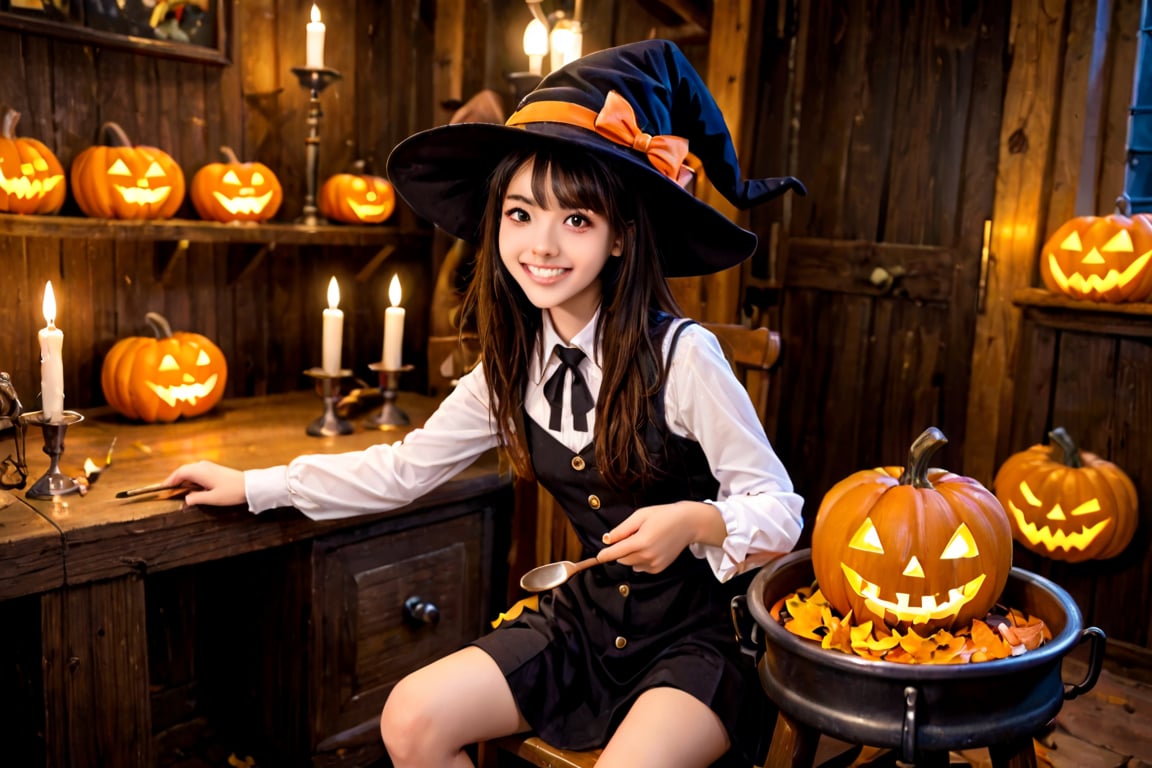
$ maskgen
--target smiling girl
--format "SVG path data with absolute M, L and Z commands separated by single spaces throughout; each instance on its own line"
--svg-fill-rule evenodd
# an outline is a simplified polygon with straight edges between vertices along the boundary
M 496 445 L 520 475 L 538 480 L 565 508 L 587 555 L 600 561 L 488 635 L 399 681 L 381 714 L 381 736 L 396 768 L 468 766 L 467 744 L 532 729 L 553 745 L 572 749 L 605 748 L 598 765 L 607 768 L 751 766 L 765 755 L 772 718 L 754 666 L 738 649 L 729 614 L 730 598 L 745 591 L 753 569 L 793 548 L 801 529 L 801 502 L 713 335 L 681 316 L 665 278 L 705 274 L 734 266 L 753 254 L 756 238 L 689 193 L 688 150 L 699 160 L 713 185 L 742 208 L 803 186 L 793 178 L 742 180 L 728 131 L 711 95 L 675 44 L 654 40 L 593 53 L 550 74 L 504 125 L 456 124 L 419 133 L 400 144 L 389 159 L 389 177 L 410 207 L 448 232 L 480 244 L 463 310 L 479 331 L 482 363 L 464 377 L 425 424 L 398 443 L 351 454 L 302 456 L 285 466 L 242 472 L 205 462 L 180 467 L 166 481 L 201 486 L 186 497 L 188 504 L 247 504 L 253 512 L 291 504 L 313 519 L 378 512 L 408 504 Z

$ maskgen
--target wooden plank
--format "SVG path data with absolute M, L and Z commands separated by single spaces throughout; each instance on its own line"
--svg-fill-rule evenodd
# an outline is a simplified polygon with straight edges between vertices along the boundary
M 788 269 L 785 279 L 789 288 L 806 288 L 874 296 L 880 296 L 890 291 L 912 300 L 944 302 L 951 296 L 955 256 L 951 248 L 934 245 L 905 245 L 856 240 L 838 240 L 819 238 L 790 238 L 788 246 Z M 874 271 L 880 267 L 896 277 L 888 286 L 873 283 Z
M 752 35 L 759 33 L 752 28 L 752 0 L 714 0 L 710 33 L 708 64 L 705 79 L 728 126 L 738 157 L 747 157 L 745 118 L 746 91 L 751 87 L 749 72 L 750 52 L 759 48 Z M 739 321 L 740 287 L 741 268 L 734 267 L 704 278 L 702 287 L 705 292 L 704 312 L 698 319 L 709 322 L 728 323 Z M 706 202 L 737 223 L 747 226 L 747 215 L 735 207 L 708 183 L 697 194 Z
M 48 713 L 45 725 L 49 764 L 83 766 L 114 765 L 126 768 L 149 768 L 153 767 L 151 713 L 148 692 L 147 642 L 144 622 L 125 619 L 145 616 L 144 582 L 136 575 L 46 593 L 41 600 L 46 709 Z
M 208 456 L 226 465 L 246 469 L 286 462 L 302 453 L 333 453 L 357 450 L 403 438 L 404 431 L 359 430 L 339 438 L 316 439 L 305 434 L 305 426 L 323 411 L 319 399 L 309 392 L 224 402 L 208 415 L 192 420 L 153 425 L 128 423 L 107 409 L 89 411 L 83 423 L 69 430 L 61 468 L 67 474 L 77 474 L 86 457 L 103 457 L 113 434 L 118 440 L 113 464 L 84 497 L 68 496 L 64 515 L 49 501 L 31 500 L 27 503 L 62 530 L 67 542 L 67 583 L 76 584 L 140 572 L 154 572 L 272 547 L 365 522 L 366 516 L 318 524 L 291 510 L 255 516 L 240 508 L 228 510 L 185 508 L 181 500 L 147 496 L 124 500 L 115 499 L 116 491 L 162 478 L 182 463 Z M 407 509 L 420 509 L 502 489 L 510 480 L 496 471 L 495 457 L 487 455 L 479 462 Z M 414 426 L 420 425 L 439 401 L 404 392 L 397 403 L 410 414 Z M 47 456 L 30 457 L 30 469 L 36 478 L 47 469 Z M 380 517 L 396 516 L 400 512 L 388 512 Z
M 1044 130 L 1051 124 L 1058 99 L 1061 70 L 1059 63 L 1060 41 L 1064 33 L 1065 4 L 1052 0 L 1042 3 L 1013 3 L 1010 35 L 1013 42 L 1013 64 L 1008 76 L 1001 133 L 991 245 L 994 258 L 984 313 L 977 316 L 964 455 L 964 473 L 986 484 L 991 482 L 997 460 L 1007 454 L 1003 444 L 1010 424 L 1019 313 L 1010 300 L 1017 289 L 1029 286 L 1036 252 L 1043 239 L 1035 224 L 1041 219 L 1046 175 L 1049 171 Z
M 23 490 L 8 491 L 0 490 L 0 601 L 55 589 L 62 585 L 64 576 L 63 545 L 59 530 L 42 516 L 23 503 Z M 40 436 L 34 433 L 29 442 L 34 445 Z M 10 450 L 10 444 L 5 443 L 3 450 Z M 34 476 L 29 479 L 29 484 L 35 480 Z

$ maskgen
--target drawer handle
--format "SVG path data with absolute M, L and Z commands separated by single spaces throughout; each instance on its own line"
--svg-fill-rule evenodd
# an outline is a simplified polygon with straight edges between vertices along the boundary
M 435 604 L 415 595 L 408 598 L 404 604 L 404 614 L 408 620 L 416 624 L 424 624 L 437 625 L 440 619 L 440 611 Z

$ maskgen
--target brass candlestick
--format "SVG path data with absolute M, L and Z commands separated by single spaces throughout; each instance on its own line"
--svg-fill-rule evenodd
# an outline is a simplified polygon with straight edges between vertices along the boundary
M 349 434 L 354 431 L 353 425 L 348 421 L 338 416 L 336 412 L 336 405 L 340 397 L 339 380 L 352 376 L 352 370 L 342 369 L 336 374 L 330 374 L 317 366 L 303 372 L 316 380 L 316 388 L 324 403 L 324 412 L 307 426 L 306 433 L 311 436 L 333 436 Z
M 331 84 L 342 78 L 341 73 L 331 68 L 292 67 L 291 71 L 297 76 L 301 86 L 309 90 L 309 109 L 307 118 L 308 134 L 305 139 L 306 161 L 306 192 L 302 216 L 298 222 L 313 226 L 326 223 L 318 214 L 317 200 L 320 133 L 319 129 L 322 112 L 320 107 L 319 94 Z
M 407 414 L 395 404 L 399 380 L 401 373 L 413 370 L 414 365 L 403 365 L 397 369 L 386 368 L 382 361 L 370 364 L 368 368 L 379 373 L 379 385 L 383 403 L 379 413 L 363 422 L 366 427 L 381 430 L 390 430 L 410 425 L 410 420 Z
M 68 426 L 81 422 L 84 418 L 81 414 L 73 411 L 64 411 L 59 419 L 47 421 L 42 410 L 22 413 L 19 419 L 27 425 L 40 425 L 44 438 L 43 451 L 51 458 L 48 470 L 26 493 L 27 498 L 46 499 L 80 492 L 81 488 L 75 479 L 62 473 L 59 468 L 59 462 L 64 450 L 64 440 Z

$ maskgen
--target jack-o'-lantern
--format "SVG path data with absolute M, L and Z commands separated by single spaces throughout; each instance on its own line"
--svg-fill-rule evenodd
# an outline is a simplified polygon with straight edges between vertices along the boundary
M 21 113 L 7 108 L 0 123 L 0 211 L 19 214 L 51 214 L 57 212 L 63 204 L 66 194 L 63 169 L 58 159 L 43 143 L 31 138 L 16 138 L 15 129 Z
M 1040 271 L 1045 286 L 1051 291 L 1078 299 L 1115 303 L 1144 301 L 1152 292 L 1152 220 L 1142 214 L 1129 218 L 1118 213 L 1103 217 L 1087 216 L 1074 218 L 1063 224 L 1045 243 L 1041 252 Z
M 230 147 L 224 146 L 220 150 L 226 161 L 204 165 L 194 176 L 191 184 L 190 195 L 193 204 L 202 219 L 224 222 L 261 222 L 272 218 L 279 209 L 283 197 L 281 184 L 273 172 L 264 164 L 257 162 L 242 163 Z
M 158 148 L 146 146 L 134 146 L 119 124 L 109 122 L 102 127 L 112 144 L 89 147 L 78 154 L 71 167 L 71 183 L 76 201 L 85 214 L 92 217 L 124 219 L 160 219 L 172 217 L 182 204 L 185 192 L 185 180 L 182 170 L 172 157 Z
M 907 467 L 883 467 L 854 473 L 836 484 L 824 497 L 817 513 L 812 540 L 812 559 L 816 581 L 832 606 L 845 616 L 851 610 L 854 624 L 872 621 L 900 630 L 913 629 L 919 633 L 964 626 L 985 615 L 995 603 L 1007 582 L 1012 560 L 1012 535 L 1006 515 L 994 495 L 976 480 L 927 466 L 930 458 L 947 440 L 935 427 L 927 429 L 911 446 Z
M 324 181 L 318 197 L 318 208 L 321 214 L 328 219 L 351 224 L 373 224 L 385 222 L 395 210 L 395 192 L 391 183 L 382 177 L 359 172 L 335 174 Z
M 223 354 L 217 346 L 201 334 L 186 332 L 173 332 L 167 320 L 159 314 L 149 312 L 146 317 L 157 337 L 131 337 L 120 340 L 111 348 L 103 363 L 101 381 L 103 392 L 110 406 L 126 417 L 147 422 L 171 422 L 180 417 L 193 417 L 206 413 L 219 402 L 223 395 L 227 379 L 227 365 Z
M 1082 451 L 1062 427 L 1050 431 L 1051 445 L 1037 444 L 1009 457 L 998 471 L 993 484 L 994 491 L 1008 513 L 1015 539 L 1028 550 L 1056 560 L 1078 562 L 1090 559 L 1106 559 L 1120 554 L 1131 541 L 1138 524 L 1138 500 L 1134 484 L 1120 468 L 1090 452 Z

